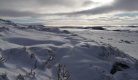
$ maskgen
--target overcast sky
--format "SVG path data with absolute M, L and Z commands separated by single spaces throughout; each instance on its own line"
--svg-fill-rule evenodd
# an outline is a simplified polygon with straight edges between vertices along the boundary
M 11 21 L 19 23 L 41 24 L 48 25 L 138 25 L 138 0 L 0 0 L 0 18 L 5 19 L 11 20 Z

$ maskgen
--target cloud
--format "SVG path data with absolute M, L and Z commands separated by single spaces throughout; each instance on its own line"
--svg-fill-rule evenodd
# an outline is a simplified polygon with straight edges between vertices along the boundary
M 76 5 L 76 3 L 80 0 L 37 0 L 37 3 L 41 5 L 48 6 L 58 6 L 56 5 L 61 6 L 66 6 L 71 7 Z
M 87 1 L 85 0 L 0 0 L 0 16 L 5 17 L 9 17 L 7 16 L 12 17 L 36 17 L 47 16 L 49 12 L 50 13 L 52 14 L 54 13 L 65 12 L 69 12 L 79 10 L 83 7 L 82 5 L 84 1 Z
M 70 16 L 81 15 L 89 15 L 104 14 L 114 12 L 129 12 L 138 11 L 138 4 L 137 6 L 138 0 L 114 0 L 113 2 L 108 4 L 104 5 L 94 8 L 86 10 L 79 11 L 67 13 L 62 13 L 59 15 L 66 15 Z
M 84 1 L 82 4 L 82 6 L 89 6 L 94 4 L 98 4 L 98 2 L 94 2 L 90 0 L 86 0 L 88 1 Z
M 138 0 L 114 0 L 113 2 L 103 5 L 96 7 L 90 8 L 92 9 L 85 8 L 86 6 L 93 5 L 97 4 L 97 3 L 90 0 L 0 0 L 0 17 L 22 17 L 37 18 L 49 16 L 61 16 L 66 17 L 64 16 L 73 17 L 79 17 L 83 15 L 90 15 L 105 14 L 115 12 L 129 12 L 138 11 L 138 4 L 137 6 Z
M 0 10 L 0 17 L 4 16 L 9 17 L 33 17 L 41 15 L 33 12 L 27 11 L 23 11 L 9 10 Z
M 130 13 L 123 13 L 113 15 L 115 16 L 119 16 L 120 17 L 125 16 L 134 17 L 138 15 L 138 13 L 132 12 L 134 13 L 128 12 Z
M 39 9 L 43 8 L 47 8 L 51 9 L 51 7 L 54 7 L 56 10 L 59 6 L 62 7 L 60 6 L 65 7 L 72 7 L 76 6 L 74 7 L 79 6 L 80 8 L 80 4 L 81 4 L 86 0 L 0 0 L 0 9 L 5 9 L 20 10 L 28 10 L 29 8 L 29 10 L 33 9 L 34 10 L 35 8 L 35 11 L 37 7 Z

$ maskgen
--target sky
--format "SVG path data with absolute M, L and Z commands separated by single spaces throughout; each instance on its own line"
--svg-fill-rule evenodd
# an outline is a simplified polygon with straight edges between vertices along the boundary
M 138 25 L 138 4 L 137 6 L 138 0 L 0 0 L 0 18 L 13 21 L 13 22 L 25 24 L 33 24 L 52 25 L 64 25 L 68 26 L 73 25 Z

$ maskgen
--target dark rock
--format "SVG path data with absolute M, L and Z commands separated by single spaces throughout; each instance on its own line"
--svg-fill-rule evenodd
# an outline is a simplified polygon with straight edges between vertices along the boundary
M 135 27 L 138 27 L 138 26 L 127 26 L 129 27 L 133 27 L 131 28 Z
M 120 30 L 112 30 L 115 31 L 122 31 Z
M 97 30 L 106 30 L 102 27 L 92 27 L 92 29 Z
M 124 42 L 128 43 L 132 43 L 129 41 L 124 41 Z
M 63 30 L 63 33 L 69 34 L 71 33 L 67 30 Z
M 114 74 L 118 71 L 123 71 L 123 69 L 126 69 L 130 67 L 128 65 L 117 62 L 115 63 L 114 63 L 113 67 L 110 73 L 113 74 Z

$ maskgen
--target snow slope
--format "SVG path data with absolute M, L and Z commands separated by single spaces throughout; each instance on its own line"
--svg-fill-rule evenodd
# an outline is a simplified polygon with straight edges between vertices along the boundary
M 95 41 L 91 39 L 76 35 L 67 31 L 61 31 L 57 28 L 50 28 L 42 26 L 27 26 L 13 23 L 8 21 L 2 20 L 0 20 L 0 74 L 0 80 L 138 80 L 138 63 L 137 59 L 134 58 L 114 47 L 113 47 L 109 44 L 102 44 L 97 41 Z

